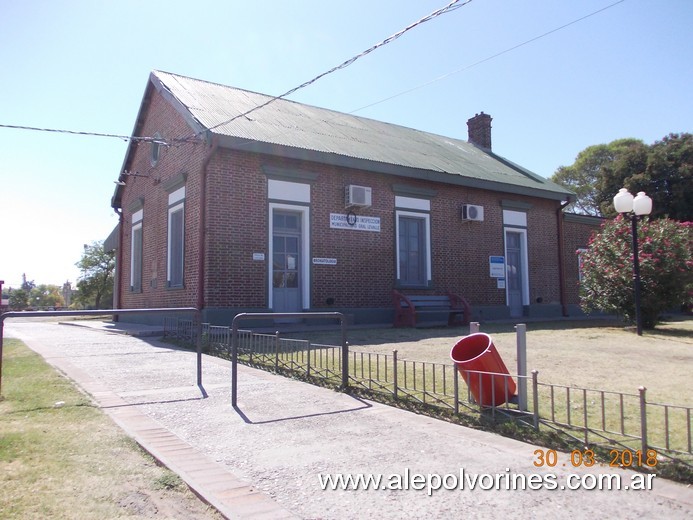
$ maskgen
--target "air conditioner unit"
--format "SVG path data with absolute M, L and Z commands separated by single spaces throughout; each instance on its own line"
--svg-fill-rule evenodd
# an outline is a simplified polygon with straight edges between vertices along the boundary
M 345 189 L 345 203 L 346 207 L 371 207 L 371 188 L 367 187 L 352 185 L 348 185 Z
M 478 221 L 480 222 L 484 220 L 484 210 L 483 206 L 467 204 L 464 204 L 462 207 L 461 216 L 462 220 L 469 221 Z

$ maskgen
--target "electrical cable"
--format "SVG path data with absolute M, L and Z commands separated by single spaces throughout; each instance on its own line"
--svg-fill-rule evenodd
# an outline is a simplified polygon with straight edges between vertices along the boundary
M 201 134 L 245 116 L 291 94 L 314 83 L 323 77 L 336 71 L 347 67 L 362 57 L 383 46 L 397 39 L 410 30 L 438 16 L 453 11 L 468 4 L 473 0 L 467 0 L 459 5 L 459 0 L 454 0 L 447 5 L 422 18 L 375 45 L 335 67 L 278 96 L 272 97 L 268 101 L 230 119 L 217 124 L 186 138 L 172 140 L 176 142 L 187 142 L 198 139 Z M 150 142 L 168 146 L 172 144 L 160 138 L 148 137 L 139 137 L 114 134 L 53 129 L 24 126 L 0 124 L 0 128 L 18 129 L 89 136 L 116 138 L 126 141 L 139 142 Z
M 265 102 L 231 118 L 208 128 L 203 132 L 196 133 L 193 137 L 196 138 L 203 133 L 227 124 L 258 110 L 278 100 L 289 96 L 299 90 L 309 86 L 324 77 L 330 74 L 347 67 L 359 59 L 379 48 L 397 39 L 407 32 L 416 27 L 439 16 L 460 8 L 470 3 L 473 0 L 468 0 L 458 5 L 459 0 L 453 0 L 452 2 L 415 22 L 357 55 L 349 59 L 327 71 L 322 73 L 298 86 L 293 88 L 282 94 L 271 98 Z
M 468 0 L 462 4 L 458 4 L 459 0 L 455 0 L 449 4 L 412 24 L 402 30 L 354 57 L 279 96 L 273 97 L 268 101 L 230 119 L 206 129 L 205 132 L 223 125 L 245 116 L 279 99 L 286 97 L 300 89 L 310 85 L 326 75 L 346 67 L 372 51 L 398 38 L 411 29 L 433 18 L 469 4 L 473 0 Z M 618 0 L 618 1 L 563 25 L 558 27 L 471 64 L 442 75 L 419 85 L 353 110 L 346 113 L 352 114 L 407 94 L 489 61 L 591 17 L 626 1 Z M 199 132 L 191 137 L 174 139 L 167 141 L 160 138 L 141 136 L 129 136 L 125 135 L 33 127 L 16 125 L 0 124 L 0 128 L 15 129 L 100 137 L 117 138 L 127 142 L 149 142 L 167 146 L 177 143 L 181 144 L 189 142 L 199 137 L 203 132 Z
M 57 129 L 42 128 L 16 125 L 0 124 L 0 128 L 16 129 L 25 130 L 47 132 L 77 135 L 116 138 L 126 141 L 147 142 L 168 146 L 171 144 L 160 138 L 139 136 L 130 136 L 115 134 L 100 133 L 92 132 Z
M 437 77 L 424 83 L 406 90 L 348 112 L 349 115 L 379 104 L 420 89 L 451 76 L 467 70 L 496 58 L 524 46 L 534 42 L 556 32 L 575 24 L 626 1 L 624 0 L 619 0 L 607 6 L 568 23 L 537 36 L 473 63 Z
M 462 72 L 489 61 L 517 49 L 529 44 L 600 13 L 621 3 L 625 2 L 625 0 L 618 0 L 618 1 L 551 30 L 485 58 L 474 63 L 463 67 L 442 75 L 424 83 L 380 100 L 350 111 L 346 114 L 353 114 L 360 111 L 396 98 L 420 89 L 458 73 Z M 251 138 L 236 145 L 237 146 L 242 146 L 255 142 Z M 284 132 L 280 132 L 271 136 L 276 138 L 284 134 Z M 320 123 L 328 122 L 337 118 L 322 120 Z M 308 128 L 311 126 L 309 122 L 304 128 Z M 461 7 L 466 4 L 463 4 L 456 7 Z

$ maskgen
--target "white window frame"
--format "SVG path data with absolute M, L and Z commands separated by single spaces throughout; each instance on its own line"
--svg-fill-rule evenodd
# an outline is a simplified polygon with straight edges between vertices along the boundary
M 283 200 L 304 203 L 310 203 L 310 184 L 292 182 L 272 179 L 268 179 L 268 199 Z
M 167 228 L 167 286 L 171 288 L 179 288 L 184 286 L 185 258 L 185 185 L 169 195 L 168 221 Z M 172 216 L 178 212 L 182 212 L 182 219 L 180 233 L 181 247 L 180 270 L 180 283 L 172 284 L 172 269 L 173 265 L 172 250 L 173 241 L 172 230 Z
M 425 263 L 425 279 L 423 285 L 402 285 L 402 287 L 420 287 L 429 286 L 432 280 L 431 259 L 431 245 L 430 214 L 422 212 L 401 210 L 396 210 L 395 248 L 396 264 L 396 275 L 398 285 L 401 285 L 400 260 L 400 246 L 399 239 L 400 217 L 405 217 L 418 218 L 424 220 L 424 227 L 425 237 L 424 241 L 425 249 L 424 257 Z
M 153 137 L 155 139 L 150 142 L 150 163 L 152 167 L 156 166 L 160 160 L 161 148 L 161 144 L 160 142 L 162 138 L 160 133 L 156 132 Z
M 507 243 L 506 236 L 507 232 L 515 232 L 521 234 L 522 268 L 522 303 L 526 306 L 530 304 L 529 299 L 530 288 L 529 285 L 529 269 L 528 252 L 527 229 L 505 226 L 503 232 L 504 248 L 504 252 L 506 260 L 506 264 L 505 268 L 507 273 L 507 260 L 508 256 L 507 249 Z M 509 302 L 509 284 L 506 279 L 506 302 Z
M 132 219 L 131 242 L 130 281 L 130 290 L 133 292 L 142 292 L 143 255 L 143 234 L 142 230 L 143 210 L 141 209 L 133 214 Z M 137 261 L 137 252 L 135 248 L 135 236 L 138 231 L 140 235 L 139 248 L 139 261 Z
M 588 252 L 588 248 L 578 248 L 576 252 L 577 259 L 578 265 L 578 283 L 582 283 L 584 275 L 583 274 L 583 254 L 587 252 Z
M 276 209 L 300 213 L 301 222 L 301 297 L 303 309 L 310 309 L 310 282 L 311 274 L 310 269 L 311 265 L 310 258 L 310 208 L 307 206 L 278 203 L 269 203 L 269 214 L 268 255 L 269 261 L 267 262 L 268 268 L 267 278 L 269 291 L 268 298 L 269 305 L 272 305 L 273 299 L 273 277 L 272 261 L 274 252 L 273 249 L 273 216 L 275 208 Z

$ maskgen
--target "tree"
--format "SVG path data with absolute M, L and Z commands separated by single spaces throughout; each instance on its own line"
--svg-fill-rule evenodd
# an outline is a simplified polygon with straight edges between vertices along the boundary
M 88 308 L 111 308 L 112 304 L 115 264 L 115 255 L 113 251 L 105 251 L 103 241 L 97 241 L 84 247 L 84 252 L 80 261 L 75 264 L 81 269 L 83 274 L 77 282 L 78 294 L 76 298 L 76 302 Z
M 660 141 L 655 142 L 649 149 L 647 166 L 645 172 L 632 178 L 632 182 L 646 192 L 653 200 L 653 215 L 666 215 L 670 218 L 681 221 L 693 221 L 693 134 L 685 133 L 683 134 L 671 134 Z
M 688 133 L 670 135 L 650 146 L 636 139 L 620 139 L 607 144 L 591 146 L 579 153 L 573 166 L 561 166 L 552 177 L 553 181 L 577 193 L 577 200 L 570 210 L 584 214 L 608 217 L 616 216 L 611 199 L 623 186 L 633 193 L 644 191 L 653 199 L 653 218 L 667 217 L 682 221 L 693 220 L 693 135 Z
M 647 145 L 641 143 L 635 144 L 621 148 L 610 163 L 604 165 L 601 175 L 594 186 L 601 216 L 609 218 L 615 217 L 617 214 L 613 205 L 613 198 L 621 188 L 625 187 L 635 193 L 642 191 L 648 192 L 635 178 L 646 170 L 649 151 Z
M 26 290 L 22 289 L 16 289 L 12 290 L 9 296 L 9 306 L 11 310 L 22 310 L 26 309 L 29 305 L 29 294 Z
M 644 328 L 654 328 L 662 311 L 693 303 L 693 223 L 682 223 L 669 219 L 648 220 L 644 218 L 638 227 L 639 254 L 641 283 L 641 310 Z M 633 255 L 630 219 L 619 215 L 614 219 L 605 221 L 600 231 L 591 238 L 588 251 L 582 254 L 582 279 L 580 287 L 581 306 L 586 313 L 598 310 L 623 316 L 628 323 L 635 322 L 635 309 L 632 276 Z
M 27 293 L 31 291 L 36 285 L 34 281 L 32 280 L 27 282 L 26 273 L 22 274 L 22 280 L 21 289 L 27 292 Z
M 40 309 L 55 308 L 64 306 L 64 299 L 60 291 L 60 286 L 41 284 L 31 289 L 29 293 L 29 301 L 31 306 Z
M 618 164 L 625 165 L 632 161 L 622 160 L 624 155 L 629 154 L 637 155 L 647 147 L 642 141 L 635 139 L 619 139 L 608 144 L 592 145 L 579 153 L 574 164 L 570 166 L 560 166 L 551 179 L 555 182 L 577 193 L 577 198 L 570 208 L 574 212 L 589 215 L 602 216 L 601 207 L 605 199 L 601 191 L 598 187 L 603 178 L 613 176 L 612 169 Z M 624 175 L 621 168 L 617 176 Z

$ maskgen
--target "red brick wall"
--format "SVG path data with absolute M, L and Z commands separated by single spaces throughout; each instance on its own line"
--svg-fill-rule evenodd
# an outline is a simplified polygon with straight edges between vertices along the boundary
M 392 184 L 438 190 L 431 202 L 432 292 L 454 291 L 463 295 L 473 304 L 505 305 L 505 291 L 497 289 L 496 279 L 489 277 L 489 255 L 504 255 L 501 197 L 532 204 L 528 212 L 528 233 L 530 272 L 530 296 L 533 301 L 540 295 L 544 302 L 559 302 L 558 249 L 556 217 L 557 202 L 503 194 L 370 173 L 362 171 L 223 150 L 214 157 L 209 169 L 208 238 L 209 242 L 207 306 L 268 307 L 267 271 L 270 262 L 252 261 L 252 252 L 267 253 L 268 223 L 267 177 L 262 171 L 262 166 L 312 171 L 318 175 L 311 188 L 311 257 L 337 258 L 337 266 L 311 265 L 311 307 L 325 307 L 327 298 L 333 298 L 338 307 L 387 307 L 391 305 L 391 293 L 396 281 L 395 193 Z M 373 207 L 355 210 L 358 216 L 380 217 L 380 233 L 330 228 L 330 213 L 344 213 L 344 188 L 348 183 L 372 187 Z M 460 207 L 463 202 L 484 205 L 485 222 L 461 222 Z
M 267 271 L 269 258 L 264 262 L 253 261 L 252 253 L 268 253 L 267 178 L 262 172 L 260 160 L 256 155 L 230 152 L 224 149 L 219 149 L 208 166 L 207 252 L 206 289 L 206 307 L 238 307 L 267 308 Z
M 315 307 L 325 307 L 327 298 L 334 298 L 336 306 L 357 307 L 391 307 L 391 294 L 396 274 L 394 252 L 395 229 L 394 218 L 394 195 L 389 184 L 395 179 L 382 175 L 375 175 L 361 171 L 330 167 L 323 170 L 311 190 L 311 228 L 312 236 L 311 253 L 313 257 L 337 258 L 337 266 L 322 265 L 312 266 L 312 286 L 311 305 Z M 369 208 L 358 208 L 352 209 L 357 216 L 380 218 L 380 232 L 330 228 L 330 213 L 346 214 L 345 203 L 345 187 L 350 184 L 371 187 L 373 206 Z
M 530 285 L 529 298 L 530 304 L 540 303 L 549 304 L 560 304 L 558 236 L 558 216 L 557 211 L 560 205 L 558 202 L 536 200 L 532 202 L 533 206 L 528 212 L 528 233 L 529 269 Z
M 566 291 L 566 299 L 569 304 L 575 305 L 579 304 L 579 283 L 577 250 L 588 246 L 589 239 L 594 232 L 599 231 L 603 219 L 578 215 L 566 214 L 564 217 L 564 271 Z
M 540 296 L 545 303 L 559 302 L 557 215 L 558 202 L 367 172 L 219 148 L 207 166 L 207 194 L 205 307 L 268 308 L 268 270 L 271 265 L 268 248 L 268 180 L 262 166 L 310 171 L 318 175 L 311 188 L 310 217 L 310 257 L 337 258 L 337 266 L 311 265 L 310 304 L 313 308 L 325 307 L 327 298 L 333 298 L 337 308 L 389 308 L 396 275 L 395 199 L 394 184 L 437 191 L 431 202 L 432 292 L 453 291 L 466 297 L 472 305 L 505 305 L 505 291 L 497 288 L 497 280 L 489 276 L 489 255 L 504 255 L 502 198 L 532 206 L 527 210 L 530 304 Z M 122 205 L 125 218 L 121 285 L 122 303 L 125 308 L 184 306 L 197 305 L 201 169 L 210 147 L 198 142 L 163 147 L 158 165 L 150 166 L 150 144 L 137 144 L 130 170 L 148 178 L 129 177 L 123 192 Z M 167 289 L 166 282 L 168 192 L 164 188 L 167 181 L 183 173 L 187 174 L 185 208 L 185 272 L 183 289 Z M 372 187 L 373 207 L 355 210 L 358 215 L 380 217 L 380 233 L 330 228 L 330 213 L 344 213 L 344 186 L 351 184 Z M 180 116 L 157 92 L 153 92 L 140 134 L 150 136 L 159 131 L 165 140 L 191 135 L 192 131 Z M 139 197 L 144 197 L 142 293 L 130 292 L 131 204 Z M 484 205 L 485 222 L 462 222 L 459 215 L 462 203 Z M 253 253 L 265 253 L 265 262 L 253 260 Z
M 206 146 L 199 143 L 176 143 L 168 147 L 161 147 L 160 158 L 155 166 L 151 165 L 151 143 L 137 143 L 129 171 L 146 177 L 128 177 L 123 191 L 122 206 L 124 217 L 124 228 L 120 287 L 123 308 L 195 306 L 197 291 L 197 269 L 199 245 L 198 236 L 200 188 L 200 170 Z M 183 173 L 187 174 L 184 224 L 185 228 L 184 288 L 167 289 L 168 190 L 164 189 L 166 182 Z M 193 132 L 177 112 L 158 93 L 154 93 L 140 135 L 152 136 L 158 131 L 165 140 L 190 136 Z M 144 198 L 143 215 L 143 246 L 142 293 L 133 293 L 130 289 L 130 276 L 132 204 L 138 198 Z

